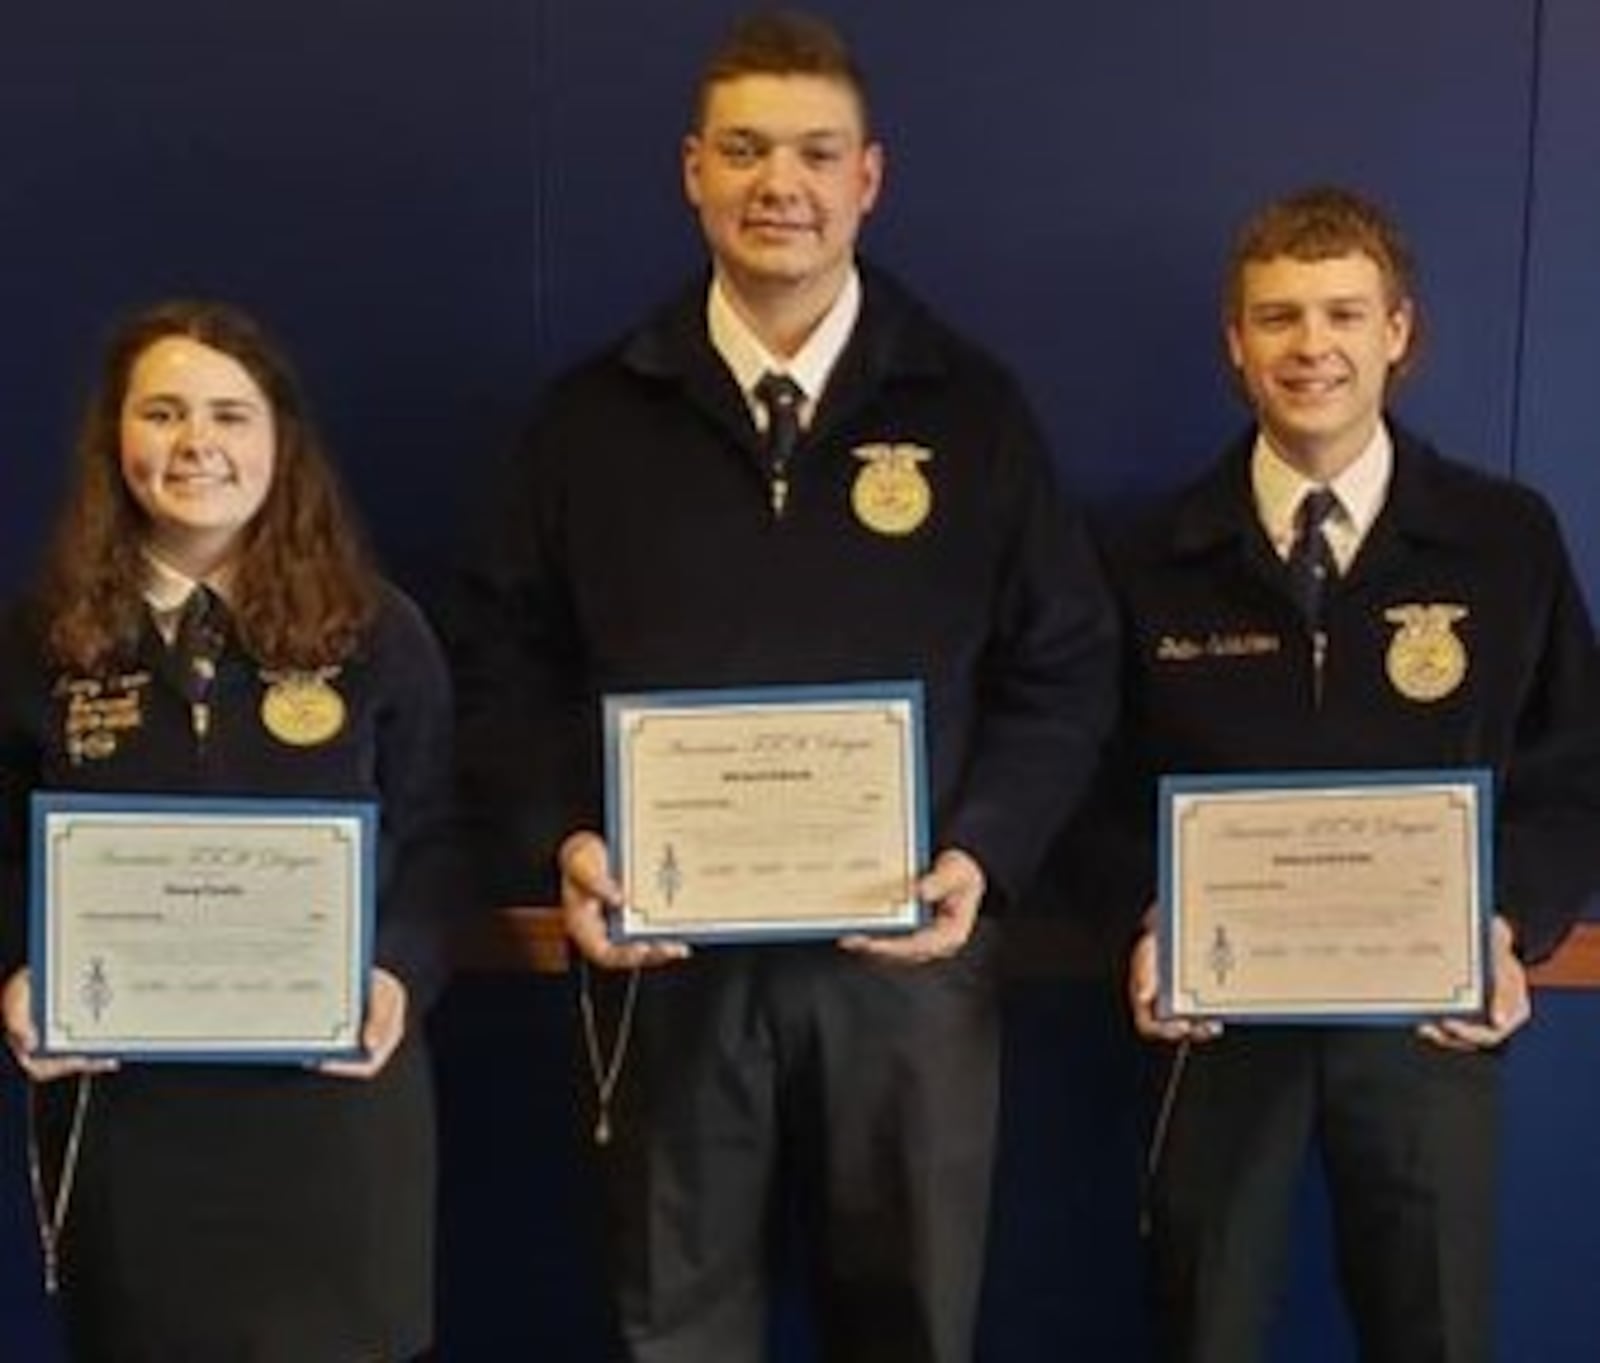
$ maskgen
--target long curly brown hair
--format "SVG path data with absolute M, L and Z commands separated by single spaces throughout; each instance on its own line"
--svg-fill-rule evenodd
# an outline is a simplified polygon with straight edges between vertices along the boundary
M 120 430 L 122 409 L 132 370 L 142 353 L 163 338 L 182 336 L 227 355 L 245 367 L 271 405 L 276 435 L 273 475 L 265 501 L 242 533 L 229 593 L 235 633 L 247 652 L 268 667 L 309 668 L 343 662 L 355 652 L 377 609 L 379 582 L 365 540 L 312 426 L 297 378 L 283 352 L 256 321 L 232 305 L 206 300 L 172 300 L 138 311 L 116 326 L 106 342 L 100 379 L 84 412 L 68 494 L 43 559 L 38 600 L 46 650 L 52 662 L 85 675 L 109 671 L 132 656 L 145 618 L 143 545 L 148 537 L 148 518 L 126 486 L 121 469 Z

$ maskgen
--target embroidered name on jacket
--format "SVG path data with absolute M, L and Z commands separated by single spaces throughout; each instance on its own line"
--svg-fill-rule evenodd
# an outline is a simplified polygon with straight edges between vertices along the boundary
M 144 691 L 151 681 L 150 672 L 141 671 L 100 678 L 67 678 L 57 683 L 56 694 L 66 700 L 63 722 L 64 747 L 70 763 L 78 766 L 87 760 L 105 760 L 116 753 L 121 733 L 141 728 L 144 722 Z
M 1276 634 L 1253 632 L 1229 633 L 1214 632 L 1202 636 L 1161 635 L 1156 645 L 1155 657 L 1158 662 L 1186 663 L 1204 659 L 1229 659 L 1258 657 L 1280 653 L 1283 646 L 1282 637 Z

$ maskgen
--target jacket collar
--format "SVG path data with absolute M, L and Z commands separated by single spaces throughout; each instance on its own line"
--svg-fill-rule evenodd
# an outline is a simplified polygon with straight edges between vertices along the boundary
M 887 274 L 864 261 L 859 263 L 863 303 L 857 323 L 820 400 L 807 439 L 819 438 L 854 413 L 886 384 L 940 375 L 947 366 L 938 329 L 924 309 Z M 685 397 L 741 444 L 754 449 L 760 441 L 736 381 L 710 342 L 705 323 L 705 301 L 711 278 L 704 273 L 624 340 L 619 357 L 624 368 L 645 380 L 679 387 Z
M 1462 504 L 1455 482 L 1447 477 L 1444 462 L 1433 448 L 1386 415 L 1394 443 L 1395 463 L 1387 495 L 1362 551 L 1361 560 L 1381 557 L 1392 545 L 1404 541 L 1449 544 L 1470 543 L 1476 536 L 1471 508 Z M 1201 555 L 1229 546 L 1266 541 L 1257 519 L 1250 484 L 1249 460 L 1256 433 L 1252 430 L 1235 439 L 1213 470 L 1179 496 L 1172 527 L 1171 549 L 1178 556 Z

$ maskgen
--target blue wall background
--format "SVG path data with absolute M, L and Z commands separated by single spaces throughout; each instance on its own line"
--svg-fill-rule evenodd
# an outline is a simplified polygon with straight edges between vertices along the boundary
M 392 571 L 426 603 L 440 601 L 469 508 L 543 378 L 623 325 L 700 261 L 696 235 L 679 199 L 676 154 L 696 62 L 736 6 L 716 0 L 323 1 L 313 8 L 247 0 L 57 0 L 0 16 L 0 592 L 20 587 L 58 494 L 70 432 L 101 327 L 117 311 L 170 292 L 222 293 L 263 314 L 289 341 Z M 1023 372 L 1070 481 L 1101 506 L 1153 492 L 1198 469 L 1241 418 L 1222 375 L 1215 289 L 1230 228 L 1260 198 L 1317 179 L 1355 183 L 1392 205 L 1419 250 L 1430 322 L 1426 357 L 1400 408 L 1452 453 L 1538 485 L 1557 503 L 1593 601 L 1600 596 L 1600 488 L 1593 395 L 1600 346 L 1600 6 L 1593 0 L 1155 0 L 1124 6 L 1014 0 L 832 4 L 872 75 L 891 176 L 867 249 Z M 436 1018 L 445 1118 L 441 1356 L 448 1360 L 599 1360 L 606 1338 L 587 1222 L 587 1178 L 566 1118 L 569 1017 L 564 983 L 526 976 L 461 980 Z M 1138 1363 L 1144 1348 L 1132 1195 L 1138 1056 L 1100 982 L 1028 979 L 1012 986 L 1007 1129 L 984 1334 L 984 1362 Z M 1512 1056 L 1501 1335 L 1509 1363 L 1593 1363 L 1600 1330 L 1588 1298 L 1600 1273 L 1599 1178 L 1590 1135 L 1600 1123 L 1599 995 L 1543 995 L 1538 1022 Z M 19 1092 L 9 1074 L 0 1089 L 0 1358 L 46 1363 L 55 1357 L 35 1283 L 22 1188 Z M 1354 1356 L 1333 1304 L 1318 1188 L 1310 1184 L 1277 1356 L 1295 1363 L 1346 1363 Z M 804 1309 L 790 1301 L 780 1313 L 784 1356 L 799 1356 Z

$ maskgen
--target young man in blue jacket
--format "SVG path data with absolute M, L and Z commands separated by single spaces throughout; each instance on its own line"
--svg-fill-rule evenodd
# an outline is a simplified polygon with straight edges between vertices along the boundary
M 614 1290 L 629 1357 L 654 1363 L 744 1363 L 762 1358 L 772 1232 L 798 1206 L 806 1230 L 819 1337 L 830 1360 L 968 1363 L 983 1259 L 997 1100 L 997 1023 L 988 918 L 1016 893 L 1088 779 L 1113 704 L 1115 645 L 1111 606 L 1081 524 L 1061 503 L 1038 431 L 1009 374 L 855 254 L 857 233 L 882 191 L 884 164 L 858 70 L 835 32 L 806 16 L 767 15 L 738 24 L 706 68 L 682 158 L 684 186 L 709 248 L 711 271 L 614 347 L 562 378 L 546 396 L 468 590 L 458 654 L 469 782 L 497 865 L 496 902 L 536 902 L 535 858 L 555 856 L 567 930 L 612 1006 L 589 1032 L 611 1206 Z M 621 900 L 602 826 L 598 699 L 606 693 L 909 679 L 924 686 L 933 854 L 917 885 L 929 922 L 905 937 L 852 935 L 838 942 L 705 947 L 612 942 L 603 915 Z M 778 443 L 767 403 L 777 375 L 798 428 Z
M 1497 1135 L 1504 1044 L 1531 1013 L 1524 963 L 1551 952 L 1599 878 L 1600 688 L 1592 627 L 1551 512 L 1535 492 L 1447 460 L 1386 414 L 1385 403 L 1414 346 L 1418 309 L 1407 251 L 1393 225 L 1374 205 L 1342 189 L 1315 189 L 1272 203 L 1246 224 L 1236 244 L 1225 302 L 1227 347 L 1256 424 L 1205 477 L 1112 547 L 1109 565 L 1126 626 L 1123 727 L 1106 785 L 1121 812 L 1120 839 L 1097 840 L 1123 909 L 1136 918 L 1154 899 L 1153 785 L 1157 774 L 1490 767 L 1497 784 L 1490 995 L 1483 1017 L 1430 1019 L 1413 1026 L 1251 1025 L 1158 1016 L 1156 937 L 1146 926 L 1132 950 L 1128 985 L 1137 1030 L 1173 1051 L 1150 1187 L 1154 1256 L 1167 1358 L 1188 1363 L 1251 1363 L 1262 1358 L 1301 1167 L 1315 1145 L 1328 1175 L 1342 1284 L 1368 1363 L 1482 1363 L 1490 1357 Z M 1296 570 L 1312 569 L 1315 610 L 1296 590 Z

